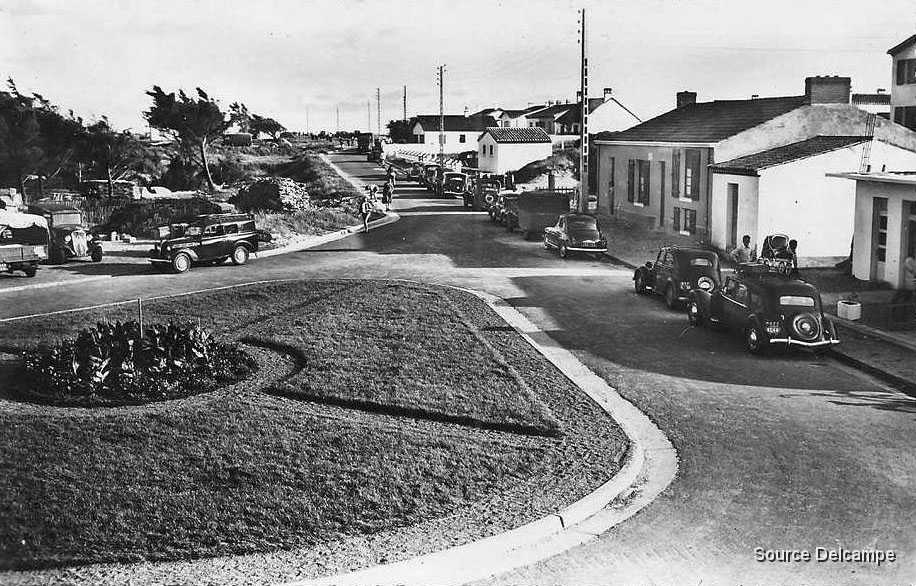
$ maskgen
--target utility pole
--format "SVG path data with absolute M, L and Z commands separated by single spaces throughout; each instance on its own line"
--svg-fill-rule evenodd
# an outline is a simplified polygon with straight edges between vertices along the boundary
M 581 103 L 580 142 L 579 195 L 577 208 L 580 213 L 588 213 L 588 172 L 589 168 L 588 161 L 588 133 L 587 129 L 588 121 L 588 69 L 586 35 L 586 12 L 584 7 L 581 11 L 581 34 L 580 93 Z
M 403 87 L 403 120 L 407 122 L 407 87 L 405 84 Z
M 340 129 L 340 110 L 339 105 L 337 105 L 336 110 L 336 131 L 339 135 Z
M 380 96 L 380 88 L 377 88 L 377 135 L 381 138 L 381 117 Z
M 367 132 L 371 133 L 371 101 L 367 100 Z
M 309 112 L 309 108 L 307 105 L 306 110 L 306 134 L 310 134 Z
M 444 74 L 445 66 L 441 64 L 438 69 L 438 74 L 439 92 L 440 96 L 439 103 L 440 110 L 439 115 L 439 163 L 440 167 L 444 167 L 444 146 L 445 142 L 444 119 Z

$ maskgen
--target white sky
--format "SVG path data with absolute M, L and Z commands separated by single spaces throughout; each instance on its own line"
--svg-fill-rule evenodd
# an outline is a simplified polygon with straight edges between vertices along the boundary
M 574 99 L 578 86 L 578 8 L 587 7 L 591 96 L 601 96 L 601 87 L 613 87 L 617 97 L 645 119 L 672 108 L 677 90 L 697 90 L 699 100 L 802 94 L 805 75 L 832 74 L 852 76 L 854 92 L 891 87 L 889 48 L 916 32 L 916 0 L 613 0 L 577 2 L 562 0 L 384 0 L 190 0 L 0 0 L 0 75 L 13 77 L 22 91 L 35 91 L 91 120 L 106 113 L 117 127 L 143 127 L 141 113 L 151 102 L 144 92 L 156 83 L 168 91 L 201 86 L 225 106 L 239 99 L 252 111 L 275 118 L 291 129 L 306 130 L 307 116 L 310 130 L 336 129 L 335 109 L 339 104 L 341 129 L 367 128 L 367 101 L 372 100 L 372 127 L 376 125 L 375 87 L 382 88 L 382 122 L 402 116 L 402 86 L 408 85 L 408 115 L 438 112 L 437 64 L 446 63 L 446 112 L 455 114 L 488 106 L 519 107 L 549 99 Z

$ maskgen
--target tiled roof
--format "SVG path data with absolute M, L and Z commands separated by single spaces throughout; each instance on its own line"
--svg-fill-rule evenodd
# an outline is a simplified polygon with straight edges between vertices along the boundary
M 719 172 L 739 174 L 755 174 L 758 170 L 818 155 L 868 141 L 869 137 L 857 136 L 816 136 L 816 137 L 727 161 L 710 165 L 713 170 Z
M 890 105 L 890 94 L 884 93 L 876 93 L 872 94 L 852 94 L 851 99 L 851 103 L 855 105 Z
M 629 141 L 638 142 L 690 142 L 711 143 L 719 141 L 808 104 L 806 96 L 793 96 L 791 97 L 761 98 L 746 100 L 725 100 L 690 104 L 670 111 L 624 131 L 600 133 L 595 137 L 599 140 Z
M 491 127 L 486 129 L 485 134 L 489 134 L 498 143 L 551 143 L 550 137 L 545 130 L 539 127 L 516 128 L 508 127 Z
M 482 132 L 488 127 L 497 125 L 495 119 L 489 116 L 472 116 L 466 117 L 462 115 L 446 115 L 444 118 L 444 131 L 457 131 Z M 439 128 L 439 115 L 418 115 L 412 121 L 412 126 L 419 123 L 425 132 L 436 132 Z
M 893 56 L 907 48 L 911 45 L 916 43 L 916 35 L 913 35 L 897 45 L 888 50 L 889 55 Z

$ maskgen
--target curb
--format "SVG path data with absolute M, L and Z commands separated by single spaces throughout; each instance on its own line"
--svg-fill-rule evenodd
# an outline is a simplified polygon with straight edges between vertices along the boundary
M 832 348 L 831 353 L 832 357 L 839 361 L 864 372 L 889 384 L 908 395 L 916 397 L 916 382 L 910 380 L 899 376 L 845 353 L 840 348 Z
M 506 532 L 466 544 L 419 556 L 400 562 L 369 567 L 346 574 L 286 583 L 290 586 L 372 585 L 457 585 L 483 579 L 540 561 L 597 538 L 602 533 L 635 514 L 654 500 L 675 478 L 678 466 L 675 448 L 663 433 L 651 420 L 577 359 L 570 351 L 563 348 L 502 298 L 484 292 L 455 287 L 475 295 L 486 303 L 522 337 L 610 415 L 631 441 L 624 465 L 613 478 L 589 494 L 557 512 Z
M 830 315 L 830 319 L 835 323 L 850 330 L 902 347 L 912 351 L 916 353 L 916 345 L 904 340 L 899 339 L 899 337 L 867 325 L 833 315 Z

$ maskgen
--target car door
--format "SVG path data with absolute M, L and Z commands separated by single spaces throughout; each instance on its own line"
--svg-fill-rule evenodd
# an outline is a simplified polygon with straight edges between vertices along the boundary
M 726 289 L 726 293 L 723 297 L 723 309 L 726 322 L 730 328 L 737 329 L 742 329 L 746 325 L 748 316 L 750 312 L 749 303 L 749 293 L 746 285 L 734 279 L 731 279 L 731 287 Z
M 198 250 L 198 258 L 201 260 L 208 260 L 228 255 L 224 250 L 225 246 L 225 241 L 222 224 L 210 224 L 205 227 L 201 236 L 201 244 Z
M 667 249 L 661 249 L 653 270 L 653 279 L 652 279 L 653 290 L 657 293 L 663 294 L 667 283 L 671 273 L 673 260 L 671 251 Z

